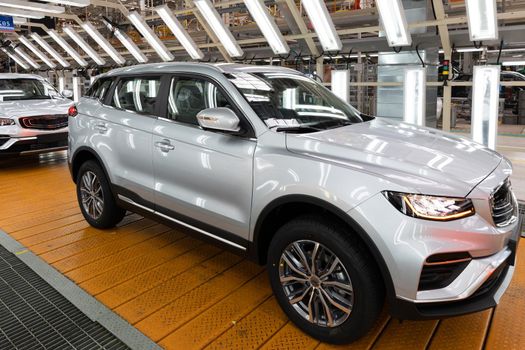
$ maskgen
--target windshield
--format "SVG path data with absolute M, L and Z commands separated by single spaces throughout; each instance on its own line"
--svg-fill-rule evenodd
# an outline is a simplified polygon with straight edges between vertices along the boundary
M 278 131 L 303 132 L 312 132 L 362 122 L 359 112 L 348 104 L 344 102 L 320 84 L 302 75 L 287 73 L 235 73 L 226 75 L 244 96 L 258 115 L 266 124 L 269 128 Z
M 52 85 L 45 81 L 37 79 L 0 79 L 0 101 L 27 100 L 46 99 L 61 98 L 61 95 L 56 91 Z

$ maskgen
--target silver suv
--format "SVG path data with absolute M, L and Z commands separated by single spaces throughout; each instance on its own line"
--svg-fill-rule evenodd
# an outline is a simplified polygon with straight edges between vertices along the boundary
M 35 153 L 66 149 L 68 140 L 67 136 L 68 116 L 69 110 L 73 102 L 63 96 L 48 82 L 39 75 L 3 73 L 0 77 L 0 156 Z
M 79 114 L 69 119 L 69 163 L 82 212 L 92 227 L 111 228 L 130 210 L 180 228 L 266 264 L 275 297 L 291 320 L 312 337 L 332 343 L 345 343 L 361 337 L 372 326 L 386 299 L 391 315 L 401 319 L 439 318 L 478 311 L 495 306 L 513 277 L 516 247 L 521 225 L 517 203 L 510 184 L 511 164 L 501 155 L 467 139 L 395 121 L 365 116 L 338 98 L 320 84 L 295 71 L 279 67 L 224 64 L 163 63 L 116 69 L 100 77 L 77 105 Z

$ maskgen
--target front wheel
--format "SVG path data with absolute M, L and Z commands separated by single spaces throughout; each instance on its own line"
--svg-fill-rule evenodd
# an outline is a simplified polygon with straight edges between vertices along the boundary
M 291 320 L 306 333 L 322 341 L 338 344 L 348 343 L 365 334 L 372 326 L 382 308 L 384 297 L 384 290 L 375 264 L 361 243 L 341 226 L 332 224 L 322 218 L 305 218 L 294 219 L 279 229 L 270 245 L 268 255 L 268 268 L 271 285 L 278 302 Z
M 125 215 L 125 210 L 117 206 L 116 202 L 110 188 L 109 183 L 101 167 L 94 161 L 90 160 L 82 164 L 79 170 L 76 183 L 77 185 L 77 197 L 80 208 L 83 215 L 90 225 L 94 227 L 103 229 L 113 227 L 123 219 Z

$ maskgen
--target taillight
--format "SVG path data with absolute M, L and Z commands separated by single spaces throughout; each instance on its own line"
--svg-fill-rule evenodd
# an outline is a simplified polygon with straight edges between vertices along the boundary
M 73 105 L 69 107 L 68 112 L 68 116 L 71 117 L 75 117 L 78 113 L 76 106 Z

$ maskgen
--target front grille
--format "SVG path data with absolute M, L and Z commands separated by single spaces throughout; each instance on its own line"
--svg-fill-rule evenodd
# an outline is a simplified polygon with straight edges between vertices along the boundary
M 65 113 L 60 115 L 45 115 L 39 116 L 25 117 L 19 118 L 20 123 L 23 128 L 45 130 L 54 130 L 67 127 L 68 125 L 68 117 Z
M 506 226 L 512 223 L 517 219 L 516 212 L 516 202 L 513 195 L 511 186 L 510 179 L 508 179 L 494 191 L 491 197 L 491 207 L 492 215 L 494 222 L 496 226 L 501 227 Z

